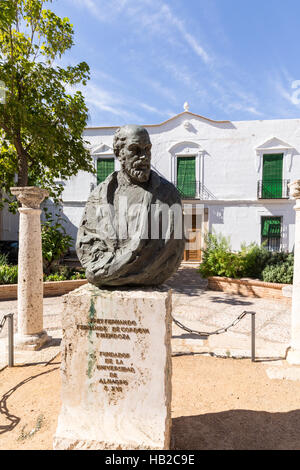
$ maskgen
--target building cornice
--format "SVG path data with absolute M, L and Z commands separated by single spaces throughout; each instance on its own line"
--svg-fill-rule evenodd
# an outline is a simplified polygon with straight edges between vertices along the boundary
M 188 115 L 199 118 L 212 123 L 217 124 L 227 124 L 231 122 L 227 120 L 223 121 L 219 121 L 213 120 L 197 114 L 193 113 L 189 111 L 184 111 L 160 123 L 156 124 L 152 124 L 142 125 L 147 128 L 158 127 L 163 125 L 181 116 L 186 116 Z M 93 126 L 89 127 L 86 127 L 85 130 L 102 129 L 117 129 L 121 126 Z

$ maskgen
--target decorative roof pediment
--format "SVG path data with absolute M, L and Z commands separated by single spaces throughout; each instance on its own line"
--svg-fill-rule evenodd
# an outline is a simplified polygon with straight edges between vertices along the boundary
M 176 126 L 179 121 L 180 126 L 183 121 L 188 123 L 192 118 L 196 118 L 208 124 L 213 125 L 220 128 L 228 128 L 230 129 L 235 128 L 234 124 L 230 121 L 227 120 L 223 121 L 219 121 L 208 118 L 198 114 L 193 113 L 188 110 L 184 110 L 184 111 L 180 113 L 170 117 L 164 121 L 160 123 L 156 124 L 144 124 L 143 126 L 147 128 L 155 128 L 163 126 L 168 123 L 172 123 Z M 87 127 L 86 130 L 99 129 L 118 129 L 120 126 L 93 126 L 91 127 Z M 190 128 L 189 124 L 185 124 Z
M 198 143 L 190 141 L 183 141 L 173 144 L 168 150 L 169 152 L 173 154 L 192 154 L 200 152 L 204 150 L 202 148 Z
M 293 147 L 280 139 L 273 137 L 255 149 L 258 151 L 269 151 L 274 150 L 278 151 L 282 150 L 283 151 L 293 149 Z
M 104 154 L 111 153 L 109 154 L 114 153 L 112 148 L 111 147 L 107 145 L 102 143 L 103 144 L 98 145 L 92 149 L 92 155 Z
M 273 137 L 255 149 L 256 153 L 256 167 L 257 171 L 260 171 L 262 164 L 263 153 L 284 153 L 286 161 L 288 171 L 291 171 L 293 156 L 296 151 L 294 147 L 278 138 Z

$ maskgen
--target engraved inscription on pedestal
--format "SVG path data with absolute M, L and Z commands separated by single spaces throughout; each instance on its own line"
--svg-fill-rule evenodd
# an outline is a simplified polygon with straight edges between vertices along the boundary
M 127 341 L 135 343 L 136 340 L 140 341 L 144 340 L 143 335 L 150 335 L 149 328 L 138 327 L 136 320 L 93 318 L 93 316 L 88 324 L 78 324 L 76 329 L 86 331 L 90 336 L 90 340 L 93 333 L 95 333 L 97 339 L 103 339 L 113 341 L 112 345 L 108 344 L 108 350 L 93 351 L 89 356 L 87 375 L 90 379 L 94 375 L 95 369 L 98 371 L 99 383 L 103 385 L 104 392 L 121 393 L 131 384 L 134 383 L 136 371 L 133 365 L 133 355 L 129 352 L 132 346 L 126 347 L 126 343 L 122 344 L 122 341 Z M 94 307 L 94 302 L 92 298 L 92 311 Z M 116 340 L 118 343 L 118 347 L 114 343 Z M 118 353 L 114 350 L 118 348 Z

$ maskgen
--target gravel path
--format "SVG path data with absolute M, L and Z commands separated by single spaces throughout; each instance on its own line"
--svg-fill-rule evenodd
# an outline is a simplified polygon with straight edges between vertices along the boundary
M 265 372 L 268 365 L 261 363 L 252 363 L 248 360 L 239 360 L 197 356 L 173 357 L 172 430 L 172 448 L 177 450 L 226 449 L 275 449 L 300 449 L 300 391 L 299 382 L 284 380 L 270 380 Z M 57 419 L 60 408 L 60 391 L 59 358 L 47 365 L 25 366 L 3 370 L 0 374 L 0 449 L 33 449 L 37 450 L 52 449 L 52 441 L 57 425 Z M 33 430 L 33 435 L 28 434 Z

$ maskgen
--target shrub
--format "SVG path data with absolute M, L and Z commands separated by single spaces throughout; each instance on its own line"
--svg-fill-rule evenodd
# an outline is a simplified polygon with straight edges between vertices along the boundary
M 75 272 L 74 274 L 70 276 L 70 280 L 85 279 L 86 279 L 86 275 L 85 272 Z
M 42 243 L 43 265 L 45 273 L 49 274 L 55 270 L 62 260 L 72 245 L 72 237 L 66 234 L 66 231 L 60 222 L 61 218 L 58 218 L 54 224 L 54 222 L 50 215 L 46 214 L 46 221 L 42 225 Z
M 285 252 L 270 252 L 263 246 L 261 247 L 254 243 L 248 245 L 242 244 L 239 252 L 235 253 L 231 251 L 229 239 L 221 235 L 209 234 L 206 238 L 206 247 L 203 252 L 203 258 L 199 270 L 200 274 L 205 278 L 211 276 L 221 276 L 235 278 L 247 277 L 262 280 L 266 282 L 293 283 L 293 276 L 294 254 Z
M 63 266 L 58 268 L 58 271 L 50 274 L 44 274 L 44 281 L 61 281 L 70 280 L 85 279 L 85 272 L 83 271 L 78 271 L 72 268 L 69 268 L 65 266 Z
M 67 278 L 64 274 L 54 273 L 52 274 L 46 275 L 45 273 L 44 277 L 44 281 L 63 281 L 67 280 Z
M 266 266 L 262 272 L 262 280 L 266 282 L 280 283 L 287 284 L 293 284 L 293 256 L 287 261 L 283 262 L 279 264 L 270 264 Z
M 266 265 L 269 263 L 272 256 L 272 253 L 268 251 L 265 247 L 259 246 L 255 243 L 248 245 L 242 244 L 240 254 L 243 259 L 243 270 L 242 277 L 247 277 L 257 279 L 261 279 L 261 274 Z
M 7 265 L 8 265 L 8 254 L 2 253 L 0 253 L 0 266 Z
M 199 268 L 200 274 L 205 278 L 211 276 L 221 276 L 237 278 L 240 277 L 243 271 L 243 265 L 244 261 L 242 256 L 238 253 L 231 252 L 231 249 L 229 239 L 219 234 L 217 235 L 209 233 L 206 238 L 206 247 L 203 252 L 203 260 Z
M 0 284 L 16 284 L 18 281 L 18 267 L 16 266 L 3 265 L 5 264 L 1 265 L 0 266 Z

